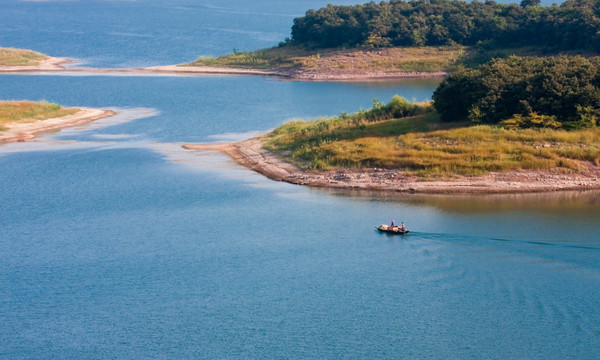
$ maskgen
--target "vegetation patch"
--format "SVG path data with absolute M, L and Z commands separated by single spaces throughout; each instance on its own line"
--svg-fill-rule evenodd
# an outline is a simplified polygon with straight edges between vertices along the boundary
M 49 58 L 46 55 L 36 52 L 29 50 L 18 49 L 10 48 L 0 48 L 0 65 L 7 66 L 33 66 L 37 65 L 42 61 Z
M 535 57 L 518 57 L 514 56 L 506 59 L 496 59 L 475 69 L 468 69 L 455 72 L 443 81 L 433 93 L 434 105 L 444 121 L 470 121 L 477 124 L 502 124 L 510 128 L 527 127 L 577 129 L 597 126 L 600 118 L 600 58 L 587 59 L 579 56 L 571 57 L 566 56 L 541 58 Z
M 81 109 L 73 108 L 65 108 L 54 103 L 50 103 L 43 101 L 39 102 L 23 101 L 0 101 L 0 127 L 10 123 L 28 123 L 53 118 L 65 116 L 77 113 Z
M 580 161 L 589 161 L 600 167 L 600 130 L 596 127 L 572 131 L 548 129 L 508 129 L 493 125 L 479 125 L 471 126 L 467 123 L 455 123 L 441 122 L 438 115 L 430 104 L 411 104 L 399 97 L 395 97 L 386 106 L 375 100 L 373 108 L 350 115 L 343 114 L 337 117 L 306 122 L 302 121 L 290 121 L 271 133 L 265 146 L 304 169 L 328 170 L 342 168 L 368 168 L 377 167 L 400 170 L 423 177 L 450 177 L 454 175 L 480 175 L 492 171 L 561 169 L 566 172 L 580 171 Z
M 222 56 L 216 58 L 202 57 L 184 66 L 209 66 L 280 70 L 287 70 L 300 69 L 322 71 L 336 70 L 343 71 L 351 71 L 406 72 L 431 72 L 448 71 L 454 68 L 469 52 L 468 48 L 460 46 L 369 49 L 356 49 L 352 50 L 336 49 L 309 49 L 299 46 L 283 46 L 249 52 L 241 52 L 234 50 L 231 54 Z

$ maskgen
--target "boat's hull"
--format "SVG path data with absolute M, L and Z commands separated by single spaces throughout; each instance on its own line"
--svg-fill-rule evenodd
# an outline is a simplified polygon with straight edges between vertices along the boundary
M 386 225 L 381 225 L 377 227 L 378 231 L 387 233 L 392 234 L 404 235 L 409 233 L 409 230 L 401 228 L 401 227 L 394 226 L 394 227 Z

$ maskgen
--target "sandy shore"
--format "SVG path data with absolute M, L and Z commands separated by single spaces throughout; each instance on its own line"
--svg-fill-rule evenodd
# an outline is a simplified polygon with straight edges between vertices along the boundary
M 448 74 L 444 72 L 394 72 L 372 71 L 343 70 L 335 69 L 327 70 L 283 69 L 268 70 L 218 67 L 200 66 L 167 65 L 142 68 L 126 68 L 122 69 L 114 68 L 65 68 L 62 64 L 73 62 L 71 60 L 62 58 L 50 58 L 35 66 L 6 66 L 0 65 L 0 73 L 15 74 L 25 74 L 35 72 L 67 72 L 104 74 L 117 73 L 144 74 L 167 74 L 201 76 L 230 75 L 249 75 L 270 76 L 293 80 L 334 81 L 389 80 L 407 78 L 423 78 L 442 77 Z
M 194 66 L 172 65 L 166 65 L 164 66 L 159 66 L 144 68 L 144 71 L 152 73 L 176 73 L 180 74 L 203 75 L 251 75 L 274 76 L 286 76 L 283 74 L 276 71 L 254 69 L 234 68 L 227 68 L 203 66 Z
M 303 171 L 295 166 L 282 160 L 277 156 L 262 147 L 263 139 L 259 137 L 235 143 L 219 144 L 194 144 L 184 145 L 184 148 L 194 150 L 214 150 L 224 152 L 241 165 L 264 175 L 274 180 L 315 187 L 321 187 L 418 193 L 516 193 L 567 190 L 584 190 L 600 188 L 600 168 L 588 163 L 581 163 L 586 170 L 579 173 L 567 174 L 558 171 L 513 171 L 501 173 L 491 173 L 483 176 L 471 177 L 460 176 L 448 181 L 426 181 L 417 177 L 406 175 L 400 171 L 383 169 L 343 170 L 319 172 Z
M 0 143 L 17 142 L 32 140 L 37 133 L 51 131 L 68 127 L 81 125 L 94 120 L 115 115 L 115 111 L 89 108 L 81 108 L 80 111 L 74 114 L 61 117 L 37 121 L 29 123 L 10 123 L 3 126 L 7 129 L 0 132 Z
M 217 67 L 172 65 L 170 66 L 161 66 L 146 68 L 144 70 L 149 72 L 206 75 L 228 74 L 233 75 L 253 75 L 272 76 L 296 80 L 332 81 L 383 80 L 390 79 L 443 77 L 449 75 L 445 72 L 395 72 L 373 71 L 347 70 L 334 69 L 326 70 L 288 69 L 274 69 L 268 70 Z

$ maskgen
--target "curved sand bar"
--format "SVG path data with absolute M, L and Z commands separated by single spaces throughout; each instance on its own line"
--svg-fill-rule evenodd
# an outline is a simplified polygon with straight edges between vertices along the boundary
M 80 108 L 80 111 L 74 114 L 56 118 L 52 118 L 28 123 L 10 123 L 3 126 L 7 129 L 0 132 L 0 143 L 17 142 L 28 141 L 34 139 L 36 134 L 42 132 L 51 131 L 68 127 L 81 125 L 91 121 L 115 115 L 115 111 L 89 108 Z
M 473 177 L 457 176 L 451 180 L 443 181 L 431 181 L 408 175 L 398 170 L 380 169 L 366 169 L 356 170 L 348 169 L 318 172 L 304 171 L 293 165 L 280 159 L 277 155 L 263 148 L 263 138 L 259 137 L 235 143 L 217 144 L 194 144 L 184 145 L 184 148 L 194 150 L 214 150 L 224 152 L 241 165 L 264 175 L 274 180 L 315 187 L 322 187 L 418 193 L 503 193 L 536 192 L 567 190 L 583 190 L 600 188 L 600 167 L 582 161 L 584 172 L 567 174 L 560 171 L 512 171 L 500 173 L 491 173 L 481 176 Z

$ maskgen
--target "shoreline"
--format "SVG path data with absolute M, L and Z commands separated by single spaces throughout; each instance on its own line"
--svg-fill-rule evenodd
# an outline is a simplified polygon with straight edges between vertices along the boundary
M 348 70 L 331 70 L 289 69 L 254 69 L 222 67 L 200 66 L 167 65 L 165 66 L 158 66 L 140 69 L 149 72 L 183 74 L 206 75 L 257 75 L 278 77 L 293 80 L 334 81 L 386 80 L 409 78 L 434 78 L 447 76 L 448 72 L 396 72 L 374 71 Z
M 204 144 L 187 144 L 182 146 L 186 149 L 201 151 L 220 151 L 229 156 L 240 165 L 257 172 L 273 180 L 314 187 L 363 190 L 392 191 L 402 193 L 449 194 L 489 194 L 546 192 L 568 190 L 583 190 L 600 189 L 600 168 L 589 163 L 581 162 L 586 169 L 580 173 L 567 174 L 558 170 L 512 171 L 501 173 L 492 173 L 474 177 L 458 176 L 450 181 L 432 181 L 405 174 L 401 171 L 375 168 L 357 170 L 347 169 L 318 172 L 304 171 L 292 164 L 284 161 L 275 154 L 263 148 L 263 137 L 258 137 L 234 143 Z
M 0 145 L 5 143 L 29 141 L 34 139 L 38 133 L 51 131 L 80 125 L 103 118 L 112 116 L 117 113 L 111 110 L 107 110 L 90 108 L 80 108 L 80 111 L 74 114 L 56 118 L 52 118 L 28 123 L 20 123 L 4 124 L 6 130 L 0 132 Z
M 66 58 L 49 57 L 43 61 L 42 59 L 38 65 L 18 66 L 0 65 L 0 74 L 4 73 L 13 74 L 19 74 L 33 72 L 49 72 L 64 71 L 69 70 L 61 65 L 71 63 L 74 61 Z
M 0 74 L 18 74 L 70 72 L 101 74 L 117 73 L 124 74 L 161 74 L 203 76 L 236 75 L 252 75 L 274 77 L 291 80 L 316 81 L 375 81 L 394 80 L 410 78 L 438 78 L 447 76 L 448 72 L 396 72 L 349 70 L 323 70 L 295 69 L 255 69 L 224 67 L 169 65 L 155 66 L 143 68 L 68 68 L 61 65 L 71 63 L 71 59 L 51 57 L 34 66 L 10 66 L 0 65 Z

